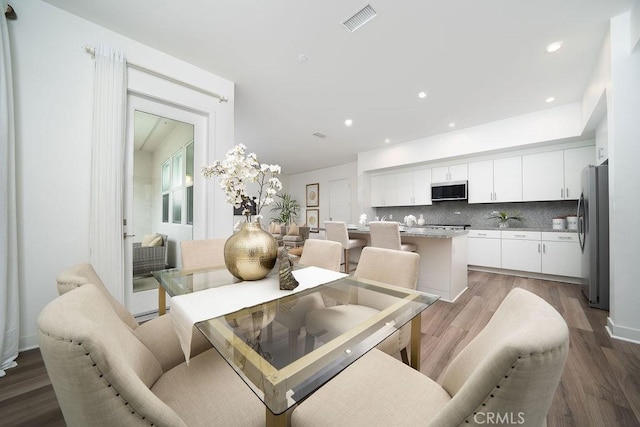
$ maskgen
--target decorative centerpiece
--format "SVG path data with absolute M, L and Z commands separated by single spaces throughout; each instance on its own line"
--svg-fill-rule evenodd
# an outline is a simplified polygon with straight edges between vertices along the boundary
M 255 153 L 245 155 L 246 146 L 239 144 L 226 153 L 226 159 L 222 161 L 216 160 L 213 164 L 202 169 L 203 176 L 207 178 L 217 177 L 226 196 L 226 201 L 238 208 L 243 208 L 243 214 L 247 217 L 240 229 L 226 241 L 224 249 L 225 264 L 230 273 L 241 280 L 258 280 L 263 278 L 271 271 L 275 264 L 277 256 L 277 242 L 270 234 L 263 230 L 260 224 L 260 213 L 263 207 L 272 203 L 277 192 L 282 189 L 282 184 L 277 177 L 281 172 L 280 166 L 276 165 L 260 164 Z M 257 197 L 252 198 L 247 193 L 247 187 L 248 183 L 257 183 L 258 189 Z M 251 212 L 255 206 L 255 222 L 251 218 Z
M 417 222 L 417 220 L 415 216 L 413 215 L 409 215 L 404 217 L 404 221 L 407 227 L 413 227 Z
M 499 212 L 498 211 L 494 211 L 489 215 L 488 219 L 499 219 L 499 225 L 498 223 L 499 228 L 505 228 L 509 227 L 508 221 L 512 220 L 517 221 L 521 221 L 523 218 L 515 214 L 509 214 L 503 211 Z
M 365 227 L 367 223 L 367 215 L 364 213 L 360 215 L 359 220 L 359 224 L 363 227 Z

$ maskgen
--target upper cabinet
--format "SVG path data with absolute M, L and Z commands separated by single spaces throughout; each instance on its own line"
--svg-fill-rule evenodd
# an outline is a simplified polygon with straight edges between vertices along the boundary
M 522 167 L 521 156 L 477 162 L 468 163 L 468 178 L 469 184 L 468 203 L 475 203 L 509 202 L 522 201 Z
M 581 173 L 584 168 L 595 161 L 595 150 L 593 146 L 585 147 L 564 150 L 564 183 L 565 187 L 564 196 L 564 200 L 576 200 L 580 198 L 581 186 Z
M 528 201 L 569 200 L 578 199 L 580 194 L 580 176 L 582 169 L 595 160 L 594 146 L 583 147 L 528 155 L 522 155 L 523 200 Z
M 388 174 L 372 176 L 370 182 L 370 196 L 371 206 L 375 207 L 392 206 L 397 206 L 397 173 L 388 173 Z
M 528 201 L 557 200 L 563 200 L 564 176 L 563 155 L 563 151 L 553 151 L 551 152 L 539 153 L 522 156 L 523 194 L 523 200 Z
M 433 168 L 416 168 L 375 173 L 370 180 L 370 207 L 431 205 L 431 184 L 461 181 L 468 181 L 468 203 L 487 203 L 533 201 L 576 200 L 580 197 L 581 171 L 588 165 L 596 162 L 596 147 L 592 145 L 583 147 L 559 149 L 551 151 L 520 155 Z
M 441 167 L 431 168 L 431 183 L 439 183 L 451 181 L 463 181 L 468 179 L 467 163 L 461 164 Z
M 370 199 L 372 207 L 395 206 L 431 205 L 431 169 L 418 169 L 420 170 L 406 171 L 371 176 L 370 185 Z
M 397 206 L 431 205 L 431 169 L 418 169 L 418 170 L 398 172 L 397 176 Z

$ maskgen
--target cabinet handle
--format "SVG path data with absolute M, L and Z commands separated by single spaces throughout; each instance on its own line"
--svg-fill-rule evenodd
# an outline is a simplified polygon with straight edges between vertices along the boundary
M 536 245 L 538 246 L 538 251 L 540 254 L 541 251 L 540 244 Z
M 518 237 L 524 238 L 526 237 L 525 235 L 517 234 L 513 236 Z
M 498 193 L 494 192 L 494 199 L 492 200 L 496 201 L 497 199 L 497 194 Z
M 564 198 L 564 188 L 561 188 L 561 198 Z
M 557 235 L 558 239 L 562 239 L 569 240 L 573 238 L 569 236 L 558 236 Z
M 566 198 L 569 198 L 569 190 L 567 187 L 565 192 Z
M 544 244 L 542 244 L 542 252 L 545 253 L 546 253 L 546 245 Z
M 488 234 L 484 233 L 478 233 L 478 236 L 485 236 Z

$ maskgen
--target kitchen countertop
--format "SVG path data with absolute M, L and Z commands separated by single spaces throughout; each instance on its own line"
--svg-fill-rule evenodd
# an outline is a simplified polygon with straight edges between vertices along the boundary
M 486 230 L 509 231 L 522 231 L 545 232 L 564 232 L 577 233 L 577 230 L 563 229 L 538 228 L 514 227 L 501 228 L 497 227 L 469 227 L 468 230 Z
M 468 234 L 468 230 L 454 230 L 432 229 L 424 227 L 403 227 L 404 229 L 401 228 L 401 237 L 406 237 L 438 238 L 448 239 Z M 349 234 L 371 234 L 367 226 L 366 228 L 348 229 Z

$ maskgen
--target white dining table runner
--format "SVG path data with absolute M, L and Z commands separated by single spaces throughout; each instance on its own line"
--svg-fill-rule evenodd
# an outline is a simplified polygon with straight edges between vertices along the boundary
M 292 272 L 299 284 L 294 290 L 280 290 L 278 275 L 255 281 L 246 281 L 208 289 L 188 294 L 172 297 L 171 302 L 171 318 L 179 338 L 180 344 L 188 364 L 190 357 L 192 334 L 195 323 L 221 316 L 249 307 L 275 300 L 279 298 L 324 284 L 347 276 L 346 274 L 312 266 L 296 270 Z

